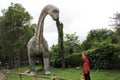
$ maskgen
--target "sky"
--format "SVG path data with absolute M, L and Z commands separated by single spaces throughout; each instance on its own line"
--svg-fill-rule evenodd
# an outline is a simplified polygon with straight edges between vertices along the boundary
M 105 28 L 110 29 L 113 27 L 109 26 L 111 24 L 111 20 L 110 17 L 111 17 L 117 12 L 119 12 L 120 14 L 120 0 L 1 0 L 0 3 L 0 10 L 3 9 L 7 9 L 11 2 L 12 3 L 18 3 L 22 5 L 29 13 L 33 18 L 32 23 L 38 23 L 39 16 L 43 7 L 49 4 L 55 5 L 55 6 L 59 8 L 60 12 L 60 20 L 64 25 L 63 31 L 67 34 L 71 34 L 76 32 L 76 35 L 78 35 L 81 42 L 85 40 L 87 35 L 88 34 L 90 30 L 97 29 Z M 47 41 L 50 48 L 53 44 L 57 44 L 58 40 L 58 35 L 55 20 L 54 22 L 50 16 L 46 16 L 44 24 L 44 36 Z M 2 14 L 0 11 L 0 16 L 2 16 Z

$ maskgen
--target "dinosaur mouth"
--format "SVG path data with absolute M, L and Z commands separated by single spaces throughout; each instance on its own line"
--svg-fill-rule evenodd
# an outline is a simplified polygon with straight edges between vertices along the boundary
M 58 21 L 59 21 L 59 18 L 53 20 Z

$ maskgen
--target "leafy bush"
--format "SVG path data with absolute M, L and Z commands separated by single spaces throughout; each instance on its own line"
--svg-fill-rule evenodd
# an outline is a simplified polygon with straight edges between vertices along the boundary
M 114 58 L 115 62 L 114 60 L 115 68 L 116 69 L 120 69 L 120 63 L 119 65 L 120 61 L 120 47 L 116 47 L 116 51 L 115 56 L 117 57 Z
M 73 54 L 68 56 L 64 58 L 66 67 L 76 67 L 81 65 L 82 63 L 82 61 L 80 53 L 75 53 Z M 51 62 L 52 66 L 60 68 L 61 66 L 62 59 L 61 58 L 57 58 L 59 59 L 56 59 L 52 61 Z
M 108 46 L 105 46 L 101 48 L 99 48 L 87 55 L 91 58 L 90 59 L 91 63 L 90 64 L 91 68 L 98 69 L 113 69 L 115 64 L 114 65 L 115 61 L 116 55 L 115 57 L 116 48 L 115 47 L 111 45 L 106 45 Z
M 106 46 L 96 49 L 89 50 L 85 51 L 85 53 L 90 61 L 90 65 L 91 69 L 97 69 L 101 70 L 110 69 L 118 68 L 118 70 L 120 66 L 119 62 L 120 64 L 120 48 L 116 47 L 115 47 L 112 45 L 106 45 Z M 65 56 L 65 61 L 66 67 L 74 67 L 81 66 L 83 62 L 81 58 L 81 54 L 79 53 L 75 53 L 70 55 L 66 57 Z M 61 67 L 61 65 L 62 59 L 60 58 L 52 61 L 52 65 L 55 67 Z

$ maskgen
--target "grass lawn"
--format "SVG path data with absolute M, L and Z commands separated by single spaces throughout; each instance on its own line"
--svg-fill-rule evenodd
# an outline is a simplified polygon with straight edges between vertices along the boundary
M 91 80 L 120 80 L 120 71 L 116 70 L 111 70 L 101 71 L 91 70 L 90 77 L 91 75 Z M 80 76 L 81 76 L 82 69 L 68 68 L 64 70 L 63 70 L 59 68 L 51 68 L 51 72 L 56 74 L 57 77 L 67 78 L 71 80 L 80 80 Z M 19 76 L 15 74 L 13 74 L 10 76 L 10 80 L 19 80 Z M 23 79 L 21 80 L 34 80 L 34 78 L 30 76 L 27 76 L 23 75 L 22 77 Z M 28 67 L 23 67 L 22 69 L 21 67 L 21 72 L 24 72 L 30 68 Z M 38 75 L 47 76 L 45 75 L 44 75 L 44 71 L 40 71 L 42 72 L 37 72 Z M 13 69 L 12 68 L 11 72 L 15 72 L 15 73 L 19 72 L 19 70 Z M 50 79 L 46 79 L 40 78 L 37 80 L 48 80 Z M 46 77 L 50 77 L 49 78 L 53 75 L 49 75 Z M 40 69 L 38 68 L 40 67 L 36 67 L 36 70 Z

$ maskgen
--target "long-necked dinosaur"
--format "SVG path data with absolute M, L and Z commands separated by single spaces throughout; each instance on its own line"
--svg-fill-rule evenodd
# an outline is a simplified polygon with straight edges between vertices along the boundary
M 50 68 L 50 63 L 49 59 L 48 46 L 47 42 L 44 37 L 43 34 L 44 24 L 44 20 L 47 15 L 50 15 L 54 21 L 57 21 L 59 18 L 59 9 L 56 7 L 52 5 L 48 5 L 46 6 L 45 6 L 41 12 L 38 22 L 38 24 L 36 28 L 35 32 L 33 36 L 29 41 L 27 45 L 28 52 L 28 56 L 30 68 L 30 73 L 32 73 L 30 74 L 35 73 L 35 63 L 34 59 L 36 55 L 41 55 L 42 53 L 43 58 L 43 62 L 44 66 L 45 74 L 49 74 L 51 73 Z

